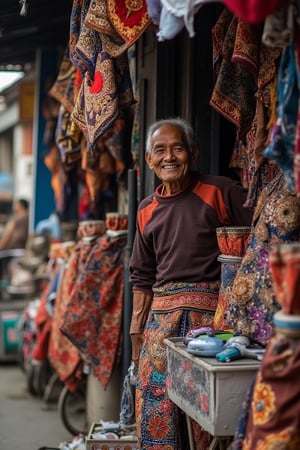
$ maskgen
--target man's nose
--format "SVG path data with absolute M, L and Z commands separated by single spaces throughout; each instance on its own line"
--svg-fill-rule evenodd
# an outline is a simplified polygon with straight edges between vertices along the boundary
M 174 159 L 175 155 L 175 152 L 174 152 L 172 147 L 167 147 L 165 150 L 165 159 L 170 160 Z

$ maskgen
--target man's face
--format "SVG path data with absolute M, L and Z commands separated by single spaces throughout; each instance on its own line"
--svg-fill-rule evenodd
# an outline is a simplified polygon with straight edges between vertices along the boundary
M 161 181 L 167 185 L 175 184 L 179 186 L 184 186 L 185 183 L 190 176 L 190 171 L 194 158 L 194 152 L 187 149 L 187 145 L 183 137 L 181 130 L 175 126 L 171 125 L 163 125 L 153 133 L 151 141 L 151 153 L 146 152 L 146 160 L 150 169 L 154 171 L 156 175 Z

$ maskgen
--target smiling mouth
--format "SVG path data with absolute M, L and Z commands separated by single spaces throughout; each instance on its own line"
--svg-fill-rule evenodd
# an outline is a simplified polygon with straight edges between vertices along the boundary
M 168 165 L 163 165 L 162 168 L 165 169 L 175 169 L 179 167 L 177 164 L 170 164 Z

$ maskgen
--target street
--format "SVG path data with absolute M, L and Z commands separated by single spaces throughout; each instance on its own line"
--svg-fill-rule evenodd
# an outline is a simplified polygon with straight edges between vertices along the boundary
M 55 402 L 47 405 L 42 399 L 33 396 L 28 393 L 25 376 L 21 369 L 15 363 L 0 363 L 0 370 L 0 450 L 38 450 L 41 446 L 56 447 L 62 442 L 72 440 L 72 437 L 64 427 L 59 416 Z

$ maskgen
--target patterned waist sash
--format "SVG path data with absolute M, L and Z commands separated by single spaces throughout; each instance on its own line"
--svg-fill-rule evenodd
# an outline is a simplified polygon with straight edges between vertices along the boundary
M 208 311 L 215 312 L 217 305 L 220 285 L 220 281 L 215 281 L 211 282 L 192 283 L 180 282 L 170 282 L 158 288 L 153 288 L 154 295 L 151 310 L 157 312 L 166 312 L 178 309 L 187 309 L 199 311 Z

